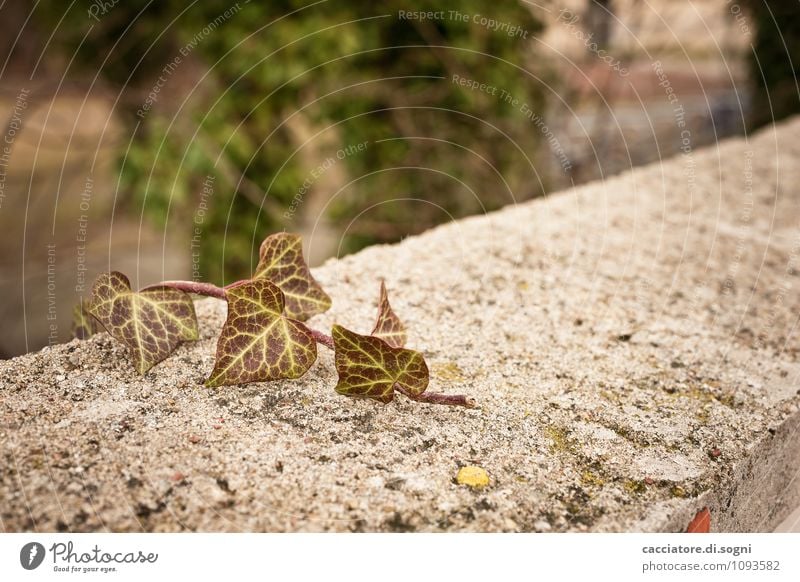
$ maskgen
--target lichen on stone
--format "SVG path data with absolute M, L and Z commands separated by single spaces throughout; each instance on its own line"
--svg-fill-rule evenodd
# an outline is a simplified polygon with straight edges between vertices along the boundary
M 456 478 L 457 483 L 459 484 L 468 486 L 474 489 L 482 489 L 488 486 L 490 482 L 489 475 L 483 468 L 476 466 L 463 466 L 458 472 Z

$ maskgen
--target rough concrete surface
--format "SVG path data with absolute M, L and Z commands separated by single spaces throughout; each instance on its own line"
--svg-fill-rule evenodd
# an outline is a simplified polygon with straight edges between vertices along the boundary
M 3 530 L 231 531 L 682 531 L 699 509 L 709 506 L 715 531 L 770 531 L 800 502 L 798 275 L 800 204 L 800 119 L 769 130 L 529 203 L 443 226 L 394 246 L 373 247 L 314 271 L 335 302 L 330 312 L 312 319 L 312 326 L 327 330 L 334 321 L 364 333 L 373 321 L 379 278 L 385 276 L 393 305 L 410 329 L 409 346 L 423 351 L 433 372 L 431 390 L 464 393 L 478 400 L 480 409 L 436 407 L 401 399 L 386 406 L 336 395 L 332 354 L 326 350 L 302 380 L 207 389 L 201 383 L 212 367 L 215 337 L 224 318 L 224 303 L 212 299 L 197 302 L 202 337 L 139 378 L 130 365 L 125 350 L 105 333 L 0 363 L 0 525 Z M 454 481 L 460 467 L 476 465 L 488 471 L 490 486 L 476 490 Z

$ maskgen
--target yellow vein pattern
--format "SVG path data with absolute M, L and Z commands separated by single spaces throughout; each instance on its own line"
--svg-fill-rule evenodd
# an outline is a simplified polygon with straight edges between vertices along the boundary
M 286 314 L 291 318 L 304 321 L 317 314 L 327 311 L 331 305 L 331 300 L 311 274 L 302 254 L 302 243 L 299 235 L 286 233 L 276 233 L 266 238 L 261 244 L 258 265 L 252 279 L 266 279 L 280 288 L 285 297 Z
M 103 331 L 103 327 L 96 318 L 91 315 L 88 310 L 89 306 L 86 302 L 82 301 L 73 307 L 73 318 L 71 328 L 72 337 L 84 340 L 97 333 Z
M 405 327 L 393 310 L 389 302 L 387 292 L 384 281 L 381 281 L 377 319 L 371 335 L 379 338 L 383 340 L 392 347 L 397 348 L 403 347 L 407 340 L 407 335 Z
M 336 388 L 337 393 L 349 396 L 369 398 L 387 403 L 393 399 L 395 386 L 411 395 L 418 395 L 423 393 L 427 387 L 429 379 L 429 371 L 421 353 L 413 350 L 393 347 L 383 340 L 375 337 L 357 334 L 338 325 L 334 325 L 332 331 L 335 348 L 335 364 L 339 378 Z
M 316 342 L 302 323 L 284 316 L 284 295 L 278 287 L 266 280 L 260 279 L 244 282 L 227 289 L 228 315 L 217 344 L 216 360 L 214 368 L 206 382 L 207 386 L 215 386 L 298 378 L 304 374 L 316 360 L 317 353 Z
M 132 292 L 129 280 L 124 274 L 116 271 L 99 275 L 93 287 L 92 298 L 88 310 L 114 338 L 123 343 L 131 350 L 136 370 L 142 375 L 156 364 L 168 357 L 181 342 L 199 339 L 198 328 L 193 302 L 187 293 L 164 286 L 153 286 L 137 292 Z

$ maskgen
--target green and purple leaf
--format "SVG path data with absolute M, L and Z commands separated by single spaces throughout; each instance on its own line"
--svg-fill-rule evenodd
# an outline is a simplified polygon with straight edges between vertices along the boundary
M 428 368 L 421 353 L 407 349 L 393 347 L 380 338 L 357 334 L 338 325 L 333 325 L 332 334 L 335 347 L 335 364 L 339 378 L 336 388 L 337 392 L 344 395 L 374 399 L 386 403 L 391 401 L 396 390 L 412 398 L 419 397 L 427 387 L 429 379 Z
M 73 338 L 84 340 L 99 332 L 103 331 L 102 324 L 89 313 L 87 303 L 82 301 L 73 307 L 73 317 L 71 331 Z
M 302 254 L 302 243 L 299 235 L 286 233 L 277 233 L 266 238 L 261 244 L 257 269 L 253 276 L 254 280 L 265 279 L 280 288 L 284 295 L 286 315 L 293 319 L 304 321 L 317 314 L 327 311 L 331 305 L 331 300 L 311 274 Z
M 407 339 L 407 335 L 405 327 L 393 310 L 388 299 L 388 294 L 383 279 L 380 286 L 380 290 L 377 319 L 371 335 L 379 338 L 383 340 L 392 347 L 396 348 L 400 348 L 404 346 Z
M 137 292 L 132 292 L 129 280 L 124 274 L 116 271 L 99 275 L 93 287 L 92 298 L 88 310 L 114 338 L 123 343 L 131 350 L 136 370 L 142 375 L 171 354 L 181 342 L 199 339 L 198 328 L 193 302 L 187 293 L 165 286 L 153 286 Z
M 312 335 L 303 324 L 284 315 L 285 305 L 284 295 L 278 287 L 265 279 L 259 279 L 241 283 L 226 289 L 228 308 L 227 318 L 218 341 L 215 366 L 206 382 L 207 386 L 215 386 L 297 378 L 303 375 L 315 361 L 317 354 L 316 343 Z

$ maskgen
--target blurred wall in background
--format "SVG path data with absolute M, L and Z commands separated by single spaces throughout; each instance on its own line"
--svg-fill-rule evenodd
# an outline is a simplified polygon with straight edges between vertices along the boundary
M 0 147 L 0 242 L 4 251 L 0 254 L 0 318 L 3 332 L 0 336 L 0 354 L 7 357 L 71 338 L 71 309 L 83 297 L 89 297 L 94 276 L 112 266 L 138 277 L 140 283 L 160 281 L 165 270 L 178 277 L 187 275 L 187 255 L 182 246 L 168 246 L 164 253 L 164 238 L 156 227 L 129 213 L 117 213 L 113 222 L 111 218 L 119 193 L 116 187 L 117 149 L 123 136 L 109 99 L 101 96 L 89 96 L 66 89 L 55 95 L 53 87 L 25 79 L 4 83 L 0 104 L 8 119 Z
M 313 264 L 376 243 L 392 242 L 455 218 L 488 211 L 707 144 L 761 122 L 766 95 L 782 95 L 781 116 L 797 110 L 796 66 L 775 46 L 780 39 L 796 54 L 797 2 L 578 0 L 490 3 L 468 0 L 444 8 L 434 0 L 387 0 L 379 3 L 274 1 L 134 2 L 80 0 L 68 5 L 10 0 L 0 7 L 1 101 L 11 142 L 1 163 L 0 236 L 3 240 L 0 313 L 6 332 L 0 340 L 0 355 L 9 356 L 69 338 L 70 311 L 99 271 L 119 268 L 141 286 L 165 278 L 195 278 L 224 284 L 250 274 L 261 238 L 279 229 L 302 233 Z M 770 68 L 753 66 L 762 51 Z

